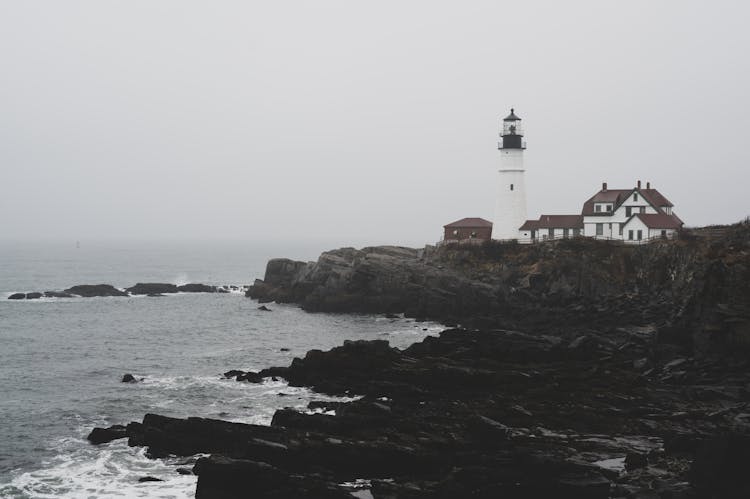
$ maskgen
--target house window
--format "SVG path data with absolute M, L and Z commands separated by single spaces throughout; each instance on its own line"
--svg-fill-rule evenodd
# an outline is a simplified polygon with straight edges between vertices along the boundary
M 619 235 L 622 236 L 624 231 L 624 223 L 620 223 L 619 226 Z
M 550 238 L 554 238 L 554 228 L 550 228 L 549 227 L 548 232 Z
M 638 195 L 636 192 L 634 195 L 634 201 L 637 202 L 638 200 Z
M 633 230 L 629 230 L 628 237 L 629 240 L 633 240 L 634 238 L 634 232 Z
M 611 212 L 613 207 L 613 205 L 609 204 L 611 205 L 606 205 L 606 211 Z
M 458 236 L 459 232 L 458 229 L 454 229 L 456 230 L 453 230 L 453 234 L 454 236 Z
M 626 207 L 626 217 L 630 217 L 632 214 L 632 207 Z
M 574 228 L 573 231 L 573 236 L 576 237 L 580 236 L 580 229 L 576 228 Z
M 564 238 L 568 238 L 569 236 L 569 230 L 568 228 L 564 228 L 563 231 L 563 236 Z
M 514 184 L 510 184 L 510 191 L 513 191 L 514 189 Z
M 595 206 L 595 212 L 601 212 L 601 205 L 597 204 Z
M 662 238 L 666 238 L 667 236 L 667 231 L 665 230 L 661 230 L 661 236 Z
M 596 226 L 596 235 L 599 236 L 603 235 L 603 223 L 597 223 Z
M 474 231 L 473 230 L 470 234 L 470 238 L 475 238 L 477 237 L 477 233 Z
M 640 208 L 639 206 L 639 211 L 642 215 L 643 213 L 644 215 L 646 208 L 645 206 L 641 206 Z
M 637 238 L 638 240 L 642 240 L 642 230 L 638 230 L 637 233 Z

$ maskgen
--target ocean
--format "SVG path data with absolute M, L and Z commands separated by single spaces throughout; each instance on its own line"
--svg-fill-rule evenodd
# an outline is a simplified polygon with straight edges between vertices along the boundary
M 219 285 L 246 285 L 263 276 L 266 261 L 276 255 L 312 261 L 325 248 L 320 245 L 260 245 L 252 243 L 73 243 L 0 243 L 0 498 L 84 498 L 131 497 L 186 498 L 194 495 L 197 476 L 178 474 L 177 468 L 191 468 L 194 458 L 148 460 L 144 449 L 128 447 L 125 439 L 95 447 L 85 440 L 92 427 L 140 421 L 147 412 L 177 417 L 197 416 L 268 425 L 275 410 L 285 407 L 305 408 L 310 400 L 331 398 L 277 380 L 254 384 L 223 379 L 221 374 L 230 369 L 255 370 L 274 365 L 286 365 L 312 348 L 329 349 L 348 339 L 386 339 L 400 349 L 442 329 L 438 324 L 378 316 L 310 314 L 293 305 L 268 304 L 271 312 L 258 311 L 258 303 L 237 292 L 225 294 L 178 294 L 161 297 L 53 298 L 14 301 L 6 298 L 14 292 L 60 290 L 78 284 L 111 284 L 122 289 L 139 282 L 201 283 Z M 126 372 L 143 380 L 132 385 L 119 382 Z M 152 476 L 164 481 L 139 483 L 139 477 Z

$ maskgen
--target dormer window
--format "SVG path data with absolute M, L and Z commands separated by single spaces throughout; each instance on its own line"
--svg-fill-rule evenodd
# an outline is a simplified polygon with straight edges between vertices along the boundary
M 638 200 L 638 194 L 636 193 L 634 193 L 634 197 L 633 199 L 636 203 Z
M 606 210 L 607 212 L 611 212 L 613 207 L 613 205 L 609 204 L 610 205 L 606 205 Z
M 601 205 L 597 204 L 595 206 L 595 212 L 601 212 Z

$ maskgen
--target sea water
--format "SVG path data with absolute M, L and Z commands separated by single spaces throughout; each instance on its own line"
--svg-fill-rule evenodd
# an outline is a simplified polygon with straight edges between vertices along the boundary
M 275 410 L 285 407 L 305 408 L 310 400 L 328 398 L 277 380 L 256 384 L 223 379 L 222 373 L 230 369 L 255 370 L 270 366 L 286 365 L 312 348 L 328 349 L 348 339 L 385 339 L 400 348 L 440 331 L 439 325 L 378 316 L 310 314 L 292 305 L 269 304 L 270 312 L 258 310 L 258 303 L 238 292 L 226 294 L 178 294 L 161 297 L 131 297 L 6 300 L 12 292 L 60 290 L 73 285 L 106 283 L 122 288 L 141 282 L 158 282 L 245 285 L 262 276 L 266 260 L 274 255 L 313 260 L 322 248 L 310 246 L 259 247 L 252 244 L 138 244 L 73 244 L 0 244 L 0 498 L 87 497 L 146 497 L 181 498 L 193 496 L 197 477 L 177 473 L 178 468 L 191 468 L 195 458 L 147 459 L 144 449 L 128 447 L 125 439 L 94 447 L 85 440 L 92 427 L 139 421 L 148 412 L 177 417 L 197 416 L 268 425 Z M 119 381 L 126 372 L 142 381 L 128 385 Z M 163 482 L 137 482 L 143 476 L 159 477 Z

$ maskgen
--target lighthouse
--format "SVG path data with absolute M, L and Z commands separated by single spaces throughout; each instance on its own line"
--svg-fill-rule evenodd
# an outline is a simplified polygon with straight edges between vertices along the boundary
M 499 184 L 492 231 L 492 238 L 498 240 L 519 239 L 519 228 L 526 222 L 526 205 L 523 155 L 526 145 L 521 121 L 512 108 L 510 114 L 502 120 L 501 142 L 497 143 L 500 153 Z

